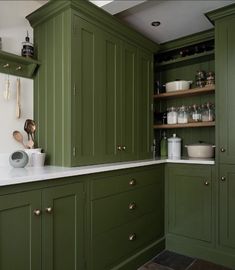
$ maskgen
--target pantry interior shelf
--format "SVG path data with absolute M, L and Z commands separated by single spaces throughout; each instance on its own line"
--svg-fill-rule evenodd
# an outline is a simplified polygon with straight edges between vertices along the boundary
M 192 60 L 196 59 L 200 59 L 201 57 L 201 60 L 207 59 L 209 56 L 209 58 L 214 57 L 214 50 L 210 50 L 212 51 L 208 51 L 192 55 L 183 57 L 179 57 L 179 58 L 167 61 L 161 63 L 157 63 L 156 66 L 157 67 L 167 67 L 178 63 L 194 61 Z
M 201 88 L 195 88 L 187 90 L 182 90 L 171 92 L 163 93 L 154 95 L 153 97 L 158 100 L 163 99 L 167 99 L 181 97 L 193 96 L 197 95 L 213 93 L 215 90 L 215 85 L 211 85 Z
M 3 73 L 16 76 L 28 78 L 33 78 L 38 67 L 39 67 L 40 63 L 39 61 L 29 58 L 27 58 L 10 53 L 0 50 L 0 72 Z
M 194 123 L 180 124 L 168 124 L 154 125 L 154 129 L 169 129 L 186 128 L 190 128 L 207 127 L 213 127 L 215 126 L 215 122 L 214 121 L 212 122 L 198 122 Z

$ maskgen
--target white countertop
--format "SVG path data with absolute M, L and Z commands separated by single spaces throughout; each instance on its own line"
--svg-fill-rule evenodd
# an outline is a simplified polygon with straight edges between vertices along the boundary
M 70 168 L 66 167 L 46 166 L 41 168 L 29 167 L 16 169 L 8 166 L 0 167 L 0 186 L 4 186 L 24 183 L 40 181 L 59 178 L 91 174 L 102 172 L 139 167 L 167 163 L 195 164 L 210 165 L 214 165 L 215 161 L 213 159 L 207 160 L 191 159 L 183 158 L 179 160 L 159 159 L 138 161 L 115 163 L 103 164 L 88 166 L 74 167 Z

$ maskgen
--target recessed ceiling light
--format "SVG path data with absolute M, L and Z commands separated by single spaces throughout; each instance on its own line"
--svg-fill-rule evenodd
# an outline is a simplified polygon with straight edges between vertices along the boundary
M 160 26 L 161 22 L 157 21 L 154 21 L 150 24 L 155 27 L 156 27 Z

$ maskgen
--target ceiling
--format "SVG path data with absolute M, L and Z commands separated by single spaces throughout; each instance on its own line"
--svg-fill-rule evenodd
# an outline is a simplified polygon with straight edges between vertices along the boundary
M 157 43 L 162 43 L 191 34 L 212 28 L 213 26 L 203 14 L 207 12 L 230 4 L 235 3 L 235 0 L 226 0 L 216 1 L 212 0 L 206 1 L 195 1 L 159 0 L 90 0 L 98 6 L 120 19 L 130 26 Z M 1 35 L 1 29 L 15 27 L 17 21 L 17 27 L 22 20 L 22 26 L 25 22 L 25 16 L 32 12 L 49 1 L 45 0 L 25 1 L 20 0 L 14 1 L 4 1 L 0 0 L 0 37 Z M 157 27 L 150 26 L 152 21 L 160 21 L 161 25 Z
M 148 0 L 127 10 L 123 11 L 116 16 L 138 31 L 157 43 L 162 43 L 205 30 L 212 28 L 213 26 L 204 15 L 206 12 L 231 4 L 235 3 L 235 1 L 224 0 L 220 1 L 215 1 L 211 0 L 207 1 L 190 1 Z M 152 21 L 160 21 L 161 25 L 157 27 L 150 26 Z M 116 2 L 123 2 L 117 0 Z

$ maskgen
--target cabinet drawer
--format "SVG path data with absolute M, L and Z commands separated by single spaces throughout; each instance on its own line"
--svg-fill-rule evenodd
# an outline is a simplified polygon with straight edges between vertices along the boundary
M 138 189 L 129 192 L 125 192 L 117 195 L 93 201 L 92 204 L 92 215 L 93 225 L 92 232 L 94 236 L 98 234 L 106 231 L 112 228 L 117 227 L 145 214 L 154 211 L 161 211 L 163 216 L 163 202 L 164 198 L 163 185 L 158 185 L 154 184 Z
M 164 173 L 163 166 L 159 165 L 153 168 L 149 168 L 142 170 L 133 170 L 133 172 L 125 173 L 121 173 L 120 171 L 116 172 L 111 176 L 108 176 L 104 178 L 97 179 L 92 181 L 91 186 L 91 199 L 95 199 L 126 191 L 128 191 L 160 181 L 163 179 Z
M 93 253 L 93 269 L 97 270 L 101 270 L 110 269 L 112 264 L 113 265 L 120 262 L 118 261 L 123 259 L 129 256 L 138 249 L 154 241 L 163 236 L 163 217 L 162 217 L 155 213 L 151 213 L 125 225 L 94 238 L 92 253 Z

